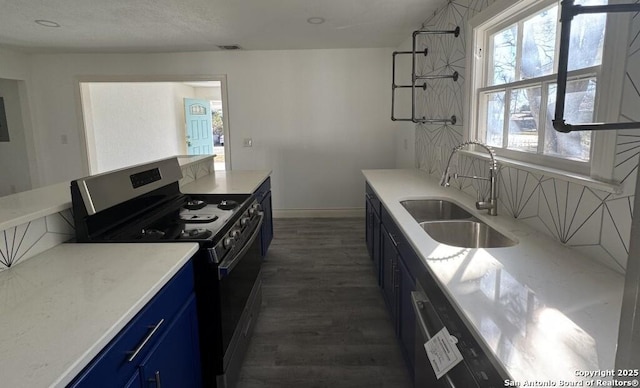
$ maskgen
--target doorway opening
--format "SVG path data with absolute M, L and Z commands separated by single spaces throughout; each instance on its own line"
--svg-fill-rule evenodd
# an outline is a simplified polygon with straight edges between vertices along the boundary
M 88 162 L 90 175 L 177 155 L 214 155 L 214 169 L 219 170 L 230 169 L 228 117 L 226 103 L 226 76 L 215 76 L 204 79 L 186 80 L 149 79 L 145 77 L 136 77 L 81 80 L 79 86 Z M 194 143 L 200 144 L 195 148 Z

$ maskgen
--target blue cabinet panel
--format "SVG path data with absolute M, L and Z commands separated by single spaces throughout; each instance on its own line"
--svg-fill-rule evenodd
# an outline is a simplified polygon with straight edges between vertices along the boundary
M 411 299 L 411 293 L 416 287 L 415 277 L 428 274 L 426 268 L 404 235 L 387 210 L 367 183 L 366 190 L 366 238 L 367 248 L 373 260 L 375 269 L 379 274 L 379 284 L 404 357 L 412 377 L 413 376 L 415 361 L 414 351 L 415 341 L 415 314 L 413 310 Z
M 198 387 L 202 386 L 200 362 L 196 305 L 193 295 L 177 316 L 168 326 L 165 333 L 151 350 L 140 366 L 141 375 L 144 386 L 149 386 L 182 387 Z
M 398 280 L 398 263 L 399 259 L 397 250 L 393 236 L 389 233 L 383 224 L 381 236 L 382 273 L 383 273 L 381 285 L 386 304 L 390 313 L 390 316 L 397 335 L 398 333 L 398 291 L 399 287 Z
M 190 261 L 184 266 L 95 358 L 78 376 L 69 386 L 74 387 L 103 387 L 107 388 L 125 386 L 136 386 L 135 381 L 140 381 L 135 377 L 141 362 L 157 344 L 161 337 L 166 336 L 168 326 L 178 315 L 189 298 L 193 298 L 194 292 L 194 277 L 193 266 Z
M 412 376 L 415 364 L 415 354 L 414 350 L 415 342 L 415 326 L 416 318 L 411 299 L 411 292 L 416 290 L 415 280 L 411 275 L 405 264 L 404 258 L 402 255 L 398 265 L 399 271 L 399 276 L 398 315 L 398 336 L 400 340 L 402 351 Z
M 382 285 L 383 276 L 383 267 L 381 249 L 381 232 L 380 209 L 380 203 L 375 194 L 367 183 L 366 188 L 365 208 L 366 206 L 366 222 L 365 235 L 367 248 L 374 265 L 374 270 L 379 285 Z

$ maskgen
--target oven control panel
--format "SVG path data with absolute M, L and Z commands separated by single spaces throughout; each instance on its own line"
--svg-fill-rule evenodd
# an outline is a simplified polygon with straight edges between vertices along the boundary
M 255 231 L 254 227 L 257 222 L 260 215 L 261 207 L 255 200 L 251 205 L 248 206 L 236 220 L 233 225 L 219 241 L 215 247 L 215 255 L 218 263 L 226 259 L 227 255 L 233 255 L 237 252 L 241 251 L 247 241 Z
M 134 189 L 157 181 L 161 180 L 161 174 L 159 168 L 155 168 L 148 170 L 130 175 L 130 180 Z

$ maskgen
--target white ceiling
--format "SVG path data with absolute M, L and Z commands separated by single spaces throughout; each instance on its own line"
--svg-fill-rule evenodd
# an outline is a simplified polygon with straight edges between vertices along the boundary
M 236 44 L 247 50 L 345 48 L 396 47 L 411 35 L 432 12 L 444 4 L 445 0 L 46 0 L 0 0 L 0 45 L 32 52 L 161 52 L 218 50 L 217 46 Z M 57 22 L 61 27 L 53 28 L 40 26 L 34 22 L 42 19 Z M 306 23 L 310 17 L 323 17 L 327 22 L 317 25 Z

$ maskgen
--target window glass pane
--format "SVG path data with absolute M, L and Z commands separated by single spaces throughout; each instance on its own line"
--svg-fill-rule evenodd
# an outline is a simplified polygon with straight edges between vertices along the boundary
M 522 61 L 520 79 L 527 79 L 547 75 L 553 73 L 553 67 L 554 63 L 558 12 L 558 7 L 557 5 L 537 14 L 523 23 Z
M 490 67 L 491 76 L 489 78 L 489 85 L 495 85 L 515 81 L 516 54 L 517 34 L 517 25 L 514 25 L 496 34 L 491 37 L 491 43 L 492 55 Z
M 486 137 L 485 141 L 489 146 L 503 147 L 503 134 L 505 97 L 505 92 L 498 92 L 496 93 L 490 93 L 485 96 L 486 101 L 485 105 L 486 109 Z
M 588 161 L 590 156 L 591 136 L 591 131 L 577 131 L 569 133 L 564 133 L 558 132 L 554 129 L 551 121 L 555 113 L 556 89 L 556 85 L 554 84 L 549 86 L 548 120 L 546 120 L 544 150 L 544 154 L 581 161 Z M 572 124 L 576 124 L 593 122 L 594 116 L 596 85 L 596 78 L 585 79 L 568 82 L 565 101 L 565 111 L 564 118 L 565 122 Z
M 540 108 L 541 94 L 541 87 L 530 87 L 532 88 L 515 89 L 511 91 L 510 96 L 509 123 L 508 148 L 520 151 L 536 153 L 538 144 L 538 121 Z
M 571 32 L 569 49 L 568 66 L 569 71 L 597 65 L 601 65 L 606 21 L 606 14 L 601 13 L 599 14 L 582 14 L 575 17 L 571 24 Z M 607 0 L 584 0 L 582 1 L 577 1 L 576 4 L 587 5 L 598 5 L 607 4 Z

